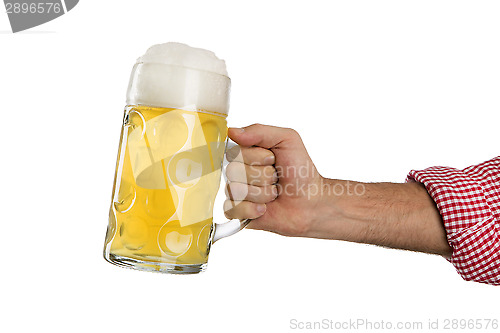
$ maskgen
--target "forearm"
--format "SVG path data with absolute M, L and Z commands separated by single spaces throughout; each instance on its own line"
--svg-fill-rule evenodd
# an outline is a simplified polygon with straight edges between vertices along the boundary
M 446 239 L 446 235 L 439 211 L 423 186 L 418 183 L 359 183 L 348 181 L 325 179 L 323 187 L 322 196 L 317 208 L 307 236 L 318 238 L 325 238 L 372 244 L 389 247 L 450 256 L 452 251 Z M 341 187 L 346 190 L 340 192 Z

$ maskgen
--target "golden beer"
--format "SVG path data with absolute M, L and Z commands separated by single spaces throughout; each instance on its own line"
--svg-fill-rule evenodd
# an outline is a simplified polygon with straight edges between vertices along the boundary
M 224 60 L 218 58 L 213 52 L 178 43 L 165 43 L 151 46 L 136 62 L 132 69 L 126 96 L 126 105 L 122 128 L 103 256 L 106 260 L 115 265 L 141 270 L 169 273 L 199 273 L 205 269 L 211 245 L 219 239 L 233 235 L 248 224 L 249 220 L 231 220 L 224 223 L 213 223 L 213 207 L 219 187 L 227 134 L 226 118 L 229 110 L 230 81 Z
M 183 265 L 201 265 L 206 263 L 211 243 L 213 206 L 220 182 L 221 168 L 227 133 L 226 115 L 206 110 L 189 110 L 133 105 L 126 107 L 120 142 L 105 248 L 110 259 L 125 266 L 129 263 L 133 266 L 142 265 L 143 269 L 160 270 L 160 266 L 152 263 Z

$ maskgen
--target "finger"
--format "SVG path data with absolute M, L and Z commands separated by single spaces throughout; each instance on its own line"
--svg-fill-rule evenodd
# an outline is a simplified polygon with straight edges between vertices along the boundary
M 273 201 L 278 195 L 278 191 L 276 185 L 265 186 L 263 187 L 255 186 L 239 183 L 232 182 L 226 185 L 225 192 L 227 197 L 233 201 L 242 201 L 244 200 L 256 203 L 267 203 Z
M 232 219 L 253 219 L 257 218 L 261 216 L 265 213 L 266 209 L 266 204 L 260 204 L 254 203 L 247 201 L 234 201 L 226 200 L 224 203 L 224 213 L 227 218 Z
M 236 161 L 251 165 L 273 165 L 275 162 L 275 157 L 272 151 L 259 147 L 247 147 L 235 146 L 227 150 L 226 155 L 228 162 Z
M 272 166 L 258 166 L 248 165 L 238 162 L 232 162 L 227 165 L 226 170 L 226 176 L 228 181 L 248 184 L 256 186 L 266 186 L 271 185 L 276 183 L 278 179 L 276 169 Z
M 252 219 L 246 228 L 249 229 L 260 230 L 264 230 L 279 233 L 279 234 L 283 234 L 284 233 L 278 232 L 280 224 L 280 222 L 278 222 L 269 214 L 264 214 L 260 217 L 255 219 Z M 268 208 L 266 204 L 266 212 Z
M 270 148 L 274 148 L 284 142 L 294 137 L 298 137 L 298 133 L 292 129 L 272 126 L 259 124 L 255 124 L 242 128 L 230 128 L 228 134 L 231 139 L 242 146 L 250 147 L 253 146 L 257 146 L 269 149 Z

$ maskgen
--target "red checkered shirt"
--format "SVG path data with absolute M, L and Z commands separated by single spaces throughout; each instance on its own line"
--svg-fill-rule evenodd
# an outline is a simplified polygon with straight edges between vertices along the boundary
M 448 259 L 454 266 L 463 279 L 495 285 L 500 285 L 500 155 L 486 162 L 460 170 L 448 167 L 432 167 L 419 171 L 411 170 L 406 181 L 416 181 L 424 184 L 428 192 L 435 202 L 440 212 L 447 235 L 448 242 L 453 249 L 452 257 Z

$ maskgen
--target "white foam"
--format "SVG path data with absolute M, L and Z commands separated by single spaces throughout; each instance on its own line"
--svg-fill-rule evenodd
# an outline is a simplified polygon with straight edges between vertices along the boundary
M 228 115 L 230 83 L 224 60 L 217 58 L 213 52 L 178 43 L 166 43 L 151 46 L 142 57 L 138 58 L 131 75 L 127 95 L 127 105 L 145 105 L 172 108 L 177 108 L 192 111 L 205 111 Z
M 225 61 L 217 57 L 214 52 L 204 49 L 191 47 L 185 44 L 173 42 L 169 42 L 167 43 L 154 45 L 149 48 L 143 56 L 137 59 L 137 63 L 160 63 L 181 66 L 206 71 L 222 75 L 228 76 Z

